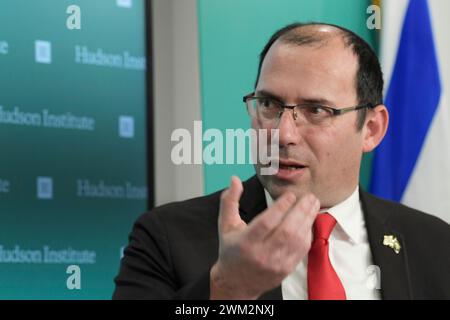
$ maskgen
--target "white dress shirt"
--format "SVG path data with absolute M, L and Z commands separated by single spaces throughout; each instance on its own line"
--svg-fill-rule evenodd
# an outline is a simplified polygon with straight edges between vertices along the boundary
M 379 268 L 373 265 L 371 252 L 364 218 L 359 197 L 359 186 L 347 199 L 333 207 L 325 210 L 321 210 L 321 212 L 327 212 L 333 216 L 337 222 L 329 238 L 329 252 L 330 260 L 343 285 L 348 300 L 360 299 L 361 300 L 376 300 L 381 299 L 379 288 Z M 307 275 L 307 267 L 308 255 L 298 264 L 294 272 L 284 279 L 281 286 L 282 290 L 283 299 L 288 300 L 308 300 Z M 265 190 L 267 205 L 270 206 L 273 201 L 269 193 Z

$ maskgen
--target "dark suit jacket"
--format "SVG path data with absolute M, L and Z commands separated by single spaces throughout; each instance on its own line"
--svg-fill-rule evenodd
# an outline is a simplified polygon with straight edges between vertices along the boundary
M 115 280 L 116 286 L 113 299 L 209 299 L 209 270 L 218 258 L 218 216 L 220 197 L 220 191 L 210 195 L 181 202 L 171 203 L 157 208 L 141 216 L 135 224 L 129 239 L 129 245 L 124 252 L 119 273 Z M 365 192 L 360 188 L 360 198 L 362 203 L 374 264 L 380 266 L 381 276 L 381 294 L 383 299 L 450 299 L 450 226 L 441 220 L 405 206 L 377 198 Z M 247 223 L 267 207 L 263 188 L 256 175 L 244 183 L 244 192 L 240 201 L 240 215 Z M 393 249 L 383 245 L 384 235 L 396 235 L 402 247 L 400 253 L 396 254 Z M 260 299 L 282 299 L 281 285 L 263 295 Z

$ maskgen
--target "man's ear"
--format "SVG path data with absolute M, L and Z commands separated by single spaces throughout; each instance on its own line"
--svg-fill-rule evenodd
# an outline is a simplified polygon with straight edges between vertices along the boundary
M 370 152 L 378 146 L 381 142 L 385 135 L 387 131 L 389 120 L 389 114 L 386 106 L 380 104 L 368 112 L 363 130 L 363 152 Z

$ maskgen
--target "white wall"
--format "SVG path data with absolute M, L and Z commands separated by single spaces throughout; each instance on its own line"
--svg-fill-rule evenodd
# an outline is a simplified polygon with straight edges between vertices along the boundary
M 194 120 L 201 120 L 200 95 L 198 33 L 196 0 L 152 0 L 153 10 L 153 40 L 154 88 L 155 146 L 155 200 L 157 205 L 172 201 L 181 200 L 202 195 L 204 190 L 202 165 L 191 165 L 175 166 L 172 162 L 170 156 L 173 144 L 170 139 L 172 131 L 177 128 L 186 128 L 192 131 Z

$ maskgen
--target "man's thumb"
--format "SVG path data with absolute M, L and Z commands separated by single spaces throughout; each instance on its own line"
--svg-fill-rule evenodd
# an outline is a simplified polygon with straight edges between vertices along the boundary
M 219 232 L 221 233 L 226 232 L 243 223 L 240 217 L 239 212 L 239 201 L 243 191 L 242 181 L 236 176 L 232 176 L 230 186 L 229 188 L 222 192 L 221 196 L 219 218 Z

